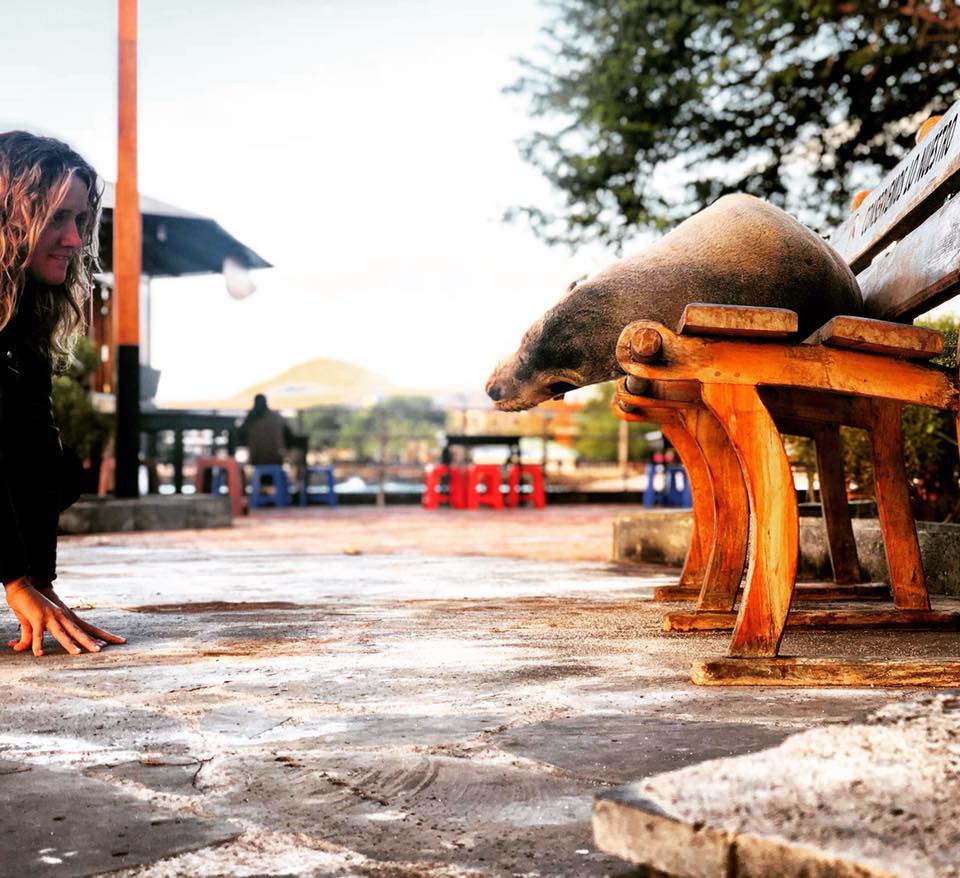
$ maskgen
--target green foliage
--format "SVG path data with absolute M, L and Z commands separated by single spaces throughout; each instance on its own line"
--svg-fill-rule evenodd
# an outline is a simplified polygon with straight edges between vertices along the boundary
M 353 449 L 357 460 L 364 461 L 376 460 L 380 457 L 381 436 L 386 436 L 385 455 L 388 460 L 401 459 L 412 443 L 428 442 L 435 451 L 437 443 L 436 438 L 445 425 L 446 417 L 445 411 L 436 407 L 430 398 L 425 396 L 392 396 L 366 409 L 349 412 L 340 422 L 336 443 L 337 447 Z
M 960 473 L 955 416 L 948 412 L 927 408 L 908 406 L 904 411 L 905 462 L 913 493 L 915 509 L 921 518 L 938 520 L 960 520 Z M 945 353 L 934 361 L 953 372 L 957 370 L 957 347 L 960 324 L 956 317 L 947 316 L 931 320 L 917 321 L 921 325 L 938 330 L 944 334 Z
M 89 390 L 89 378 L 97 363 L 97 352 L 88 338 L 84 337 L 79 340 L 74 353 L 74 359 L 64 373 L 53 377 L 53 403 L 54 419 L 59 428 L 63 443 L 71 447 L 82 459 L 88 457 L 95 446 L 103 442 L 112 430 L 112 418 L 94 409 Z
M 343 424 L 351 415 L 351 409 L 341 405 L 324 405 L 305 410 L 301 415 L 302 426 L 303 432 L 307 435 L 309 448 L 319 450 L 327 450 L 336 446 L 338 436 Z
M 582 460 L 590 462 L 616 462 L 618 458 L 618 437 L 621 421 L 613 414 L 611 406 L 615 390 L 615 382 L 608 382 L 598 387 L 596 393 L 575 416 L 578 429 L 576 449 Z M 643 433 L 659 429 L 658 425 L 635 422 L 630 422 L 628 426 L 629 434 L 629 459 L 635 462 L 645 458 L 650 452 Z
M 641 228 L 664 229 L 732 191 L 750 192 L 785 207 L 813 227 L 822 228 L 842 218 L 852 192 L 873 184 L 911 148 L 913 132 L 927 115 L 945 110 L 960 94 L 957 78 L 959 10 L 953 3 L 903 5 L 882 0 L 849 3 L 792 0 L 553 0 L 554 17 L 545 30 L 539 60 L 522 60 L 524 74 L 507 90 L 528 96 L 532 115 L 542 120 L 542 128 L 520 144 L 522 155 L 542 172 L 561 196 L 561 207 L 553 213 L 539 206 L 513 208 L 507 218 L 525 215 L 538 235 L 550 242 L 578 243 L 594 239 L 618 245 Z
M 903 412 L 904 457 L 915 515 L 923 520 L 960 521 L 960 465 L 954 416 L 950 413 L 924 407 L 906 406 Z M 847 478 L 856 486 L 856 496 L 874 496 L 874 482 L 871 460 L 869 436 L 862 430 L 843 428 L 842 433 Z M 917 321 L 917 323 L 944 333 L 945 354 L 933 361 L 952 371 L 956 369 L 956 354 L 960 323 L 955 316 Z

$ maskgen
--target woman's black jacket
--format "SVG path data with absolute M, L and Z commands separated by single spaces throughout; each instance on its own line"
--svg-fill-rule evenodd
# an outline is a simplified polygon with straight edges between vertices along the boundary
M 63 490 L 63 452 L 53 417 L 51 360 L 48 342 L 35 308 L 36 299 L 27 289 L 22 296 L 18 312 L 0 332 L 0 580 L 5 583 L 28 574 L 43 582 L 53 581 L 56 574 L 57 526 Z

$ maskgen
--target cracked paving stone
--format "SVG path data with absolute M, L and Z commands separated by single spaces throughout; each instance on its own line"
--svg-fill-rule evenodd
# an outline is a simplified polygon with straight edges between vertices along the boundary
M 4 875 L 28 875 L 32 878 L 81 878 L 113 871 L 125 867 L 148 864 L 162 858 L 234 839 L 240 832 L 228 822 L 183 816 L 159 809 L 109 783 L 73 772 L 6 761 L 0 763 L 0 849 L 4 853 L 0 869 Z

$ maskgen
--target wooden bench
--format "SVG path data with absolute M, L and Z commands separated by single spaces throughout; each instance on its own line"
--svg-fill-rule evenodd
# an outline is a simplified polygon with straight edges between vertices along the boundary
M 628 377 L 618 388 L 617 404 L 628 418 L 657 414 L 688 466 L 698 499 L 694 503 L 695 533 L 680 586 L 700 580 L 697 611 L 667 618 L 681 628 L 733 628 L 728 657 L 694 665 L 696 683 L 823 684 L 822 667 L 777 657 L 785 625 L 855 627 L 957 627 L 957 615 L 931 610 L 902 460 L 901 410 L 906 403 L 958 412 L 958 377 L 926 361 L 943 350 L 939 334 L 904 323 L 960 291 L 960 198 L 947 200 L 960 186 L 960 134 L 954 137 L 960 110 L 958 102 L 837 231 L 830 241 L 858 275 L 868 317 L 837 317 L 808 339 L 798 339 L 788 311 L 691 304 L 676 331 L 644 320 L 626 327 L 618 344 L 618 360 Z M 842 483 L 838 429 L 841 424 L 863 427 L 870 433 L 879 511 L 894 598 L 894 610 L 789 612 L 796 590 L 799 523 L 792 476 L 778 428 L 815 437 L 836 579 L 849 579 L 855 557 Z M 848 662 L 835 680 L 847 684 L 960 684 L 960 662 L 922 663 Z M 744 515 L 743 492 L 749 509 L 746 573 L 738 613 L 732 612 L 740 581 L 737 566 L 744 539 L 735 522 Z
M 692 538 L 678 585 L 659 587 L 654 591 L 654 601 L 697 600 L 697 611 L 732 610 L 747 560 L 749 504 L 737 455 L 719 422 L 701 402 L 698 385 L 661 382 L 651 395 L 637 395 L 626 389 L 630 379 L 619 380 L 614 412 L 626 421 L 657 421 L 685 464 L 691 482 L 693 498 Z M 810 437 L 815 443 L 823 509 L 834 583 L 798 583 L 793 599 L 802 601 L 831 600 L 881 600 L 890 596 L 890 589 L 882 583 L 861 583 L 860 566 L 845 489 L 839 433 L 836 423 L 823 422 L 818 409 L 805 418 L 791 417 L 785 405 L 774 402 L 776 423 L 783 433 Z M 665 630 L 701 629 L 700 619 L 684 625 L 681 613 L 665 616 Z

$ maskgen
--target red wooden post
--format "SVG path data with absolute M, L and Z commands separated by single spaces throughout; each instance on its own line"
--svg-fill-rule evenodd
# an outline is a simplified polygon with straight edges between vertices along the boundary
M 139 432 L 139 300 L 141 265 L 141 222 L 137 181 L 137 22 L 138 0 L 118 0 L 118 170 L 114 216 L 113 262 L 117 353 L 117 401 L 116 496 L 121 497 L 138 497 Z

